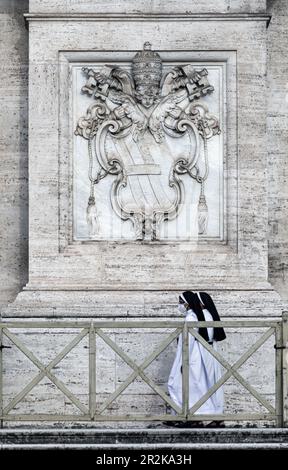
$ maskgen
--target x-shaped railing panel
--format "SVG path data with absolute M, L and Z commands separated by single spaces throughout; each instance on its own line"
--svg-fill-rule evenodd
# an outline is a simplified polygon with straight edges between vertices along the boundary
M 159 386 L 145 374 L 144 369 L 146 369 L 160 353 L 164 351 L 173 340 L 182 332 L 179 328 L 172 333 L 147 357 L 143 363 L 139 366 L 113 341 L 99 329 L 97 329 L 97 334 L 129 365 L 134 372 L 130 374 L 123 384 L 109 397 L 108 401 L 103 404 L 99 411 L 100 415 L 114 400 L 139 376 L 159 395 L 163 398 L 164 401 L 170 405 L 173 409 L 181 414 L 181 410 Z
M 4 327 L 3 332 L 18 348 L 40 371 L 10 403 L 4 408 L 3 413 L 4 415 L 9 413 L 45 376 L 51 380 L 54 384 L 65 396 L 69 398 L 76 407 L 85 414 L 87 414 L 88 410 L 66 386 L 62 381 L 55 377 L 55 375 L 51 373 L 51 369 L 57 365 L 88 333 L 88 329 L 83 329 L 54 359 L 45 367 L 39 359 L 20 341 L 18 337 L 5 328 Z
M 210 346 L 208 342 L 203 339 L 195 329 L 189 327 L 189 333 L 193 335 L 210 353 L 222 366 L 227 369 L 226 373 L 208 390 L 206 394 L 189 409 L 189 415 L 193 415 L 231 376 L 234 376 L 238 382 L 252 394 L 256 400 L 262 404 L 270 413 L 275 414 L 275 408 L 252 387 L 242 376 L 237 370 L 274 334 L 274 329 L 270 328 L 267 332 L 258 339 L 256 343 L 252 346 L 238 359 L 236 363 L 232 365 L 227 361 L 214 349 Z

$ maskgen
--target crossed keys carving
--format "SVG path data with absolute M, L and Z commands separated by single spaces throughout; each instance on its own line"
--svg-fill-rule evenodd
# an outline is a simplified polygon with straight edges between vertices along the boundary
M 93 99 L 85 115 L 79 118 L 74 134 L 87 141 L 89 161 L 88 176 L 90 187 L 86 216 L 91 238 L 97 238 L 101 229 L 95 193 L 95 185 L 101 184 L 101 180 L 109 175 L 113 176 L 110 194 L 111 205 L 114 212 L 122 221 L 130 221 L 133 226 L 136 240 L 159 240 L 162 222 L 176 219 L 185 201 L 185 187 L 181 177 L 187 173 L 201 187 L 198 205 L 198 235 L 205 235 L 207 231 L 208 217 L 208 207 L 205 195 L 205 185 L 209 171 L 209 162 L 207 141 L 221 132 L 218 118 L 210 113 L 204 98 L 215 90 L 209 82 L 207 69 L 196 69 L 190 64 L 175 66 L 163 74 L 161 57 L 156 52 L 152 51 L 150 43 L 145 43 L 143 51 L 137 53 L 132 62 L 131 73 L 117 65 L 103 65 L 101 70 L 84 66 L 82 70 L 87 80 L 81 91 Z

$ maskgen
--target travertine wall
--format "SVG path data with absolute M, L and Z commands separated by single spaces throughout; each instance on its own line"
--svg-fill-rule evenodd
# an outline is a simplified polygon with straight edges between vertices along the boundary
M 5 59 L 2 63 L 1 100 L 4 111 L 1 124 L 1 245 L 1 278 L 0 301 L 3 306 L 14 299 L 17 293 L 27 281 L 27 238 L 28 214 L 27 201 L 28 197 L 27 180 L 27 90 L 28 33 L 21 14 L 28 9 L 28 1 L 13 1 L 1 0 L 1 31 L 2 37 L 1 46 Z M 268 31 L 268 80 L 269 84 L 268 97 L 268 139 L 269 161 L 269 223 L 270 227 L 269 250 L 269 278 L 281 293 L 282 297 L 287 298 L 287 203 L 287 190 L 285 166 L 287 162 L 286 129 L 287 125 L 287 108 L 286 99 L 287 89 L 285 52 L 287 47 L 287 38 L 285 34 L 287 21 L 287 6 L 285 1 L 277 1 L 269 0 L 268 11 L 272 18 Z M 183 6 L 183 10 L 202 12 L 212 11 L 223 12 L 252 11 L 265 12 L 265 1 L 256 1 L 252 2 L 223 0 L 218 2 L 189 2 Z M 61 7 L 62 14 L 68 11 L 91 10 L 95 2 L 76 2 L 30 1 L 30 11 L 55 11 Z M 142 8 L 155 8 L 159 10 L 159 2 L 143 2 Z M 116 11 L 117 2 L 104 2 L 101 7 Z M 131 2 L 131 12 L 135 7 L 135 2 Z

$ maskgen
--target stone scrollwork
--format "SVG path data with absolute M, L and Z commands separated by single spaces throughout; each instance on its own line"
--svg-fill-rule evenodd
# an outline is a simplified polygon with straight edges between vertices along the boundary
M 207 140 L 220 133 L 219 121 L 211 114 L 203 99 L 214 90 L 208 80 L 207 69 L 197 70 L 191 64 L 174 67 L 163 75 L 161 57 L 151 49 L 150 43 L 145 43 L 143 50 L 135 55 L 132 64 L 132 73 L 117 66 L 105 65 L 100 71 L 86 67 L 82 69 L 87 79 L 82 91 L 93 98 L 93 102 L 88 108 L 85 115 L 78 120 L 75 134 L 88 141 L 90 193 L 87 209 L 87 221 L 92 239 L 96 238 L 100 230 L 94 190 L 96 185 L 109 174 L 114 176 L 111 191 L 111 204 L 114 211 L 123 221 L 130 220 L 133 224 L 136 240 L 158 240 L 161 225 L 164 221 L 176 218 L 184 201 L 184 186 L 180 176 L 186 173 L 201 185 L 198 207 L 198 235 L 205 235 L 207 229 L 208 213 L 204 186 L 208 176 L 208 159 Z M 165 140 L 173 138 L 178 142 L 182 137 L 185 141 L 181 155 L 175 155 Z M 205 169 L 204 174 L 200 174 L 199 157 L 204 153 Z M 166 176 L 159 180 L 161 175 L 167 175 L 166 189 L 163 184 Z M 149 187 L 150 199 L 146 194 L 145 185 Z M 162 149 L 157 153 L 157 147 Z

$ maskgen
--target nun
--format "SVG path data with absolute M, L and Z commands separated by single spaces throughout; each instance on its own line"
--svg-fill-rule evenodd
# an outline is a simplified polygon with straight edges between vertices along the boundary
M 219 363 L 201 343 L 190 333 L 189 336 L 189 409 L 206 394 L 206 392 L 221 378 L 221 367 Z M 185 315 L 185 321 L 220 321 L 219 315 L 211 296 L 205 292 L 197 292 L 185 291 L 179 297 L 179 304 L 178 308 L 181 314 Z M 168 389 L 171 399 L 180 407 L 182 407 L 182 334 L 179 337 L 176 355 L 168 380 Z M 194 414 L 223 414 L 224 400 L 223 389 L 221 386 Z M 226 339 L 225 331 L 221 327 L 213 328 L 201 328 L 197 329 L 200 336 L 212 346 L 217 351 L 217 342 Z M 212 421 L 205 427 L 224 427 L 224 421 Z M 190 423 L 193 425 L 204 426 L 201 421 Z

